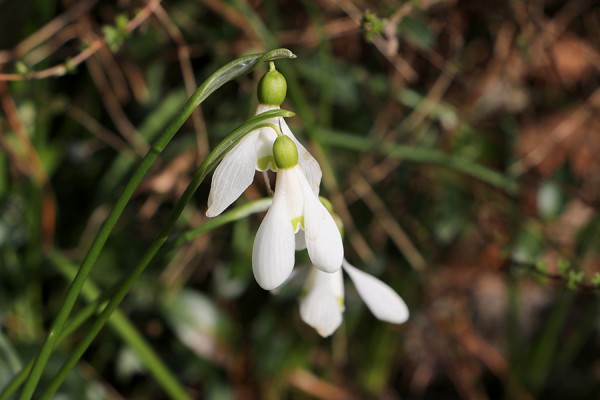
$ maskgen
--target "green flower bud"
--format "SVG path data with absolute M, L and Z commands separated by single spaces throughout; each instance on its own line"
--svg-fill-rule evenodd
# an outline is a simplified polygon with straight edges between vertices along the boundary
M 298 153 L 297 148 L 295 144 L 290 137 L 283 135 L 285 136 L 278 136 L 274 142 L 273 149 L 273 156 L 275 163 L 278 168 L 285 169 L 292 168 L 298 164 Z
M 287 88 L 287 84 L 283 75 L 276 70 L 275 71 L 274 66 L 267 72 L 263 76 L 258 83 L 257 96 L 260 103 L 265 105 L 280 106 L 285 99 Z

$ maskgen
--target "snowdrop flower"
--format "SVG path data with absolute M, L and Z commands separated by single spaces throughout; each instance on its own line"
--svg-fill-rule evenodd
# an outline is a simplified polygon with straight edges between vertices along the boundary
M 300 309 L 301 318 L 306 323 L 316 329 L 319 334 L 324 337 L 330 336 L 341 324 L 344 310 L 344 291 L 342 273 L 341 269 L 333 273 L 326 273 L 312 267 L 306 285 L 308 289 L 306 296 L 301 300 Z M 399 324 L 405 322 L 409 316 L 409 312 L 405 303 L 393 289 L 375 277 L 364 272 L 351 265 L 344 259 L 342 263 L 343 270 L 349 275 L 362 299 L 373 314 L 379 319 L 387 322 Z
M 243 193 L 253 181 L 255 171 L 277 170 L 273 157 L 272 149 L 277 133 L 271 128 L 265 127 L 249 133 L 232 148 L 223 159 L 213 174 L 206 215 L 211 218 L 219 215 Z M 270 70 L 261 79 L 258 86 L 258 93 L 259 105 L 256 111 L 256 115 L 275 109 L 279 109 L 285 98 L 287 88 L 285 78 L 270 64 Z M 272 124 L 279 127 L 280 131 L 291 139 L 296 145 L 300 155 L 298 162 L 314 192 L 318 193 L 322 174 L 318 163 L 306 149 L 298 142 L 282 116 L 266 120 L 265 123 Z
M 295 235 L 302 228 L 306 248 L 313 264 L 322 271 L 333 272 L 340 269 L 343 258 L 343 247 L 340 233 L 330 213 L 321 202 L 308 180 L 298 161 L 298 151 L 294 142 L 289 136 L 281 135 L 275 141 L 272 149 L 274 162 L 277 168 L 277 180 L 272 204 L 258 230 L 253 247 L 252 265 L 255 277 L 260 286 L 267 290 L 275 289 L 283 283 L 290 275 L 294 266 L 296 242 Z

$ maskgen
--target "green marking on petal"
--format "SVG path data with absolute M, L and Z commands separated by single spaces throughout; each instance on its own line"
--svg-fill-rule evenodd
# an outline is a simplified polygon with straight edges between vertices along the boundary
M 292 219 L 292 221 L 291 221 L 293 226 L 294 232 L 297 232 L 300 227 L 304 227 L 304 216 L 300 216 Z
M 343 310 L 344 306 L 344 297 L 342 296 L 336 296 L 336 301 L 337 299 L 339 305 Z
M 265 171 L 269 169 L 273 170 L 277 170 L 274 159 L 271 155 L 269 155 L 261 158 L 257 160 L 257 168 L 261 171 Z

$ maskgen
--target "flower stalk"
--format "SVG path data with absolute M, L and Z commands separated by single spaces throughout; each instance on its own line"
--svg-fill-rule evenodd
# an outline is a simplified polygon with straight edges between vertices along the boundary
M 251 70 L 262 61 L 269 61 L 279 58 L 295 58 L 295 55 L 286 49 L 278 49 L 267 53 L 245 56 L 230 63 L 218 70 L 201 85 L 187 102 L 181 112 L 169 125 L 150 149 L 130 179 L 95 238 L 82 262 L 77 274 L 68 289 L 62 307 L 54 320 L 46 338 L 35 359 L 20 396 L 19 400 L 30 400 L 32 397 L 48 361 L 57 343 L 61 332 L 89 275 L 107 240 L 133 194 L 156 159 L 190 115 L 206 98 L 225 83 Z

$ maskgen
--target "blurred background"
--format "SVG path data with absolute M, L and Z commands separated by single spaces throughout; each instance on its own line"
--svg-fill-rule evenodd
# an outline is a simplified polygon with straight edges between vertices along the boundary
M 595 1 L 582 1 L 334 0 L 147 0 L 2 0 L 0 12 L 0 388 L 34 356 L 60 306 L 69 281 L 131 173 L 152 142 L 202 81 L 223 65 L 240 56 L 281 47 L 290 48 L 299 58 L 276 63 L 289 82 L 285 108 L 298 113 L 288 124 L 321 163 L 324 175 L 321 193 L 329 198 L 345 224 L 345 256 L 351 263 L 386 282 L 406 300 L 412 316 L 403 326 L 376 321 L 347 281 L 345 322 L 331 338 L 323 339 L 298 316 L 306 254 L 297 253 L 297 276 L 274 295 L 257 287 L 251 272 L 252 241 L 263 215 L 253 215 L 182 242 L 168 244 L 120 306 L 121 315 L 140 333 L 193 399 L 597 399 L 600 395 L 599 291 L 600 287 L 600 72 L 600 9 Z M 213 93 L 185 124 L 135 194 L 95 266 L 90 280 L 97 291 L 106 293 L 139 261 L 210 148 L 254 113 L 256 82 L 265 69 L 264 65 Z M 128 342 L 112 324 L 103 329 L 60 390 L 60 399 L 161 399 L 169 397 Z M 210 181 L 205 181 L 177 226 L 176 236 L 203 223 Z M 84 332 L 86 323 L 60 344 L 41 383 L 47 382 Z M 237 205 L 268 195 L 259 175 Z M 91 292 L 78 302 L 77 312 L 98 294 Z

